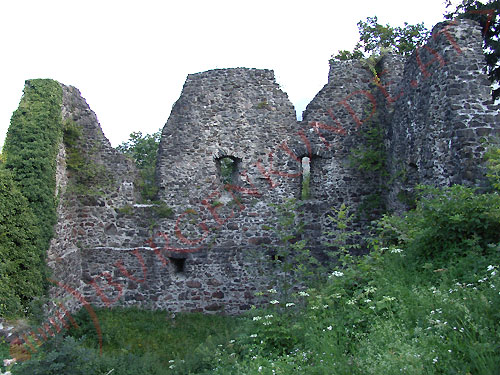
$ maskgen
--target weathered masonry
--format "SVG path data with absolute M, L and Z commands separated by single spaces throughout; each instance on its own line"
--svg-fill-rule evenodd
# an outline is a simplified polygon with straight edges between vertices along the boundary
M 444 185 L 456 183 L 479 185 L 484 184 L 481 167 L 483 151 L 482 138 L 499 134 L 500 114 L 490 98 L 490 85 L 484 73 L 481 28 L 471 21 L 437 24 L 428 43 L 407 59 L 387 55 L 376 65 L 377 77 L 360 61 L 335 62 L 331 64 L 328 82 L 307 107 L 301 122 L 297 122 L 293 105 L 275 81 L 273 71 L 241 68 L 215 70 L 189 75 L 163 131 L 157 161 L 156 179 L 159 203 L 141 205 L 135 183 L 137 175 L 133 162 L 112 148 L 102 132 L 96 117 L 76 88 L 63 86 L 62 122 L 80 130 L 77 143 L 62 142 L 57 160 L 57 183 L 59 196 L 58 221 L 47 259 L 59 284 L 51 289 L 52 296 L 74 310 L 85 301 L 99 306 L 134 305 L 169 310 L 237 313 L 257 303 L 255 292 L 269 286 L 270 267 L 265 246 L 277 240 L 268 228 L 276 214 L 274 206 L 290 198 L 302 199 L 304 169 L 310 169 L 309 197 L 305 199 L 299 216 L 305 225 L 304 237 L 315 254 L 321 254 L 330 209 L 344 203 L 359 213 L 359 228 L 385 209 L 402 210 L 417 183 Z M 67 160 L 78 151 L 88 167 L 99 171 L 90 184 L 82 186 Z M 356 162 L 365 149 L 379 153 L 381 162 L 377 168 L 360 169 Z

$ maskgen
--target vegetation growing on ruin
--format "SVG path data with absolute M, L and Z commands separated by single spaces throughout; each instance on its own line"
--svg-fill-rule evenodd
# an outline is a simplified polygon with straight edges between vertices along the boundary
M 11 367 L 14 375 L 31 373 L 58 365 L 58 373 L 97 375 L 112 373 L 119 375 L 136 374 L 332 374 L 468 374 L 494 374 L 500 367 L 500 331 L 497 323 L 500 318 L 500 196 L 494 193 L 479 194 L 466 187 L 454 186 L 446 189 L 422 188 L 416 208 L 403 217 L 387 216 L 377 223 L 377 235 L 371 238 L 371 253 L 361 257 L 350 256 L 348 247 L 342 262 L 330 264 L 324 283 L 311 287 L 305 282 L 285 299 L 276 286 L 263 291 L 269 302 L 267 307 L 250 310 L 246 315 L 236 318 L 181 314 L 174 316 L 161 312 L 113 309 L 98 310 L 104 337 L 104 356 L 98 357 L 97 338 L 92 321 L 83 309 L 77 318 L 80 329 L 72 329 L 70 337 L 46 344 L 29 362 Z M 347 208 L 343 207 L 334 213 L 337 224 L 345 223 L 348 217 Z M 350 227 L 341 225 L 339 241 L 350 238 Z
M 430 35 L 430 31 L 426 29 L 423 23 L 412 25 L 405 22 L 403 27 L 393 27 L 388 24 L 384 25 L 378 23 L 378 19 L 375 15 L 374 17 L 367 17 L 366 21 L 358 21 L 359 40 L 353 51 L 343 50 L 339 51 L 330 61 L 339 60 L 341 61 L 355 59 L 362 59 L 371 55 L 379 56 L 384 52 L 391 52 L 406 56 L 410 55 L 416 48 L 424 43 Z
M 485 155 L 487 170 L 487 176 L 492 186 L 492 188 L 499 192 L 500 192 L 500 147 L 498 147 L 498 139 L 496 144 L 490 145 Z
M 45 265 L 42 261 L 40 251 L 37 247 L 40 234 L 40 229 L 27 200 L 21 193 L 13 179 L 10 171 L 5 170 L 0 167 L 0 316 L 9 317 L 23 315 L 33 297 L 43 294 L 44 286 Z
M 27 200 L 27 204 L 23 204 L 14 189 L 12 193 L 20 203 L 20 212 L 27 211 L 22 208 L 28 205 L 32 212 L 33 216 L 25 212 L 23 217 L 26 222 L 24 238 L 32 240 L 32 244 L 36 250 L 36 258 L 23 265 L 30 276 L 30 281 L 34 284 L 29 288 L 33 295 L 25 291 L 21 298 L 23 304 L 27 295 L 33 297 L 40 294 L 43 289 L 42 284 L 46 274 L 45 255 L 53 234 L 53 227 L 56 222 L 56 203 L 55 188 L 56 158 L 62 135 L 61 113 L 62 93 L 61 85 L 53 80 L 38 79 L 26 82 L 24 94 L 17 110 L 13 113 L 3 149 L 4 159 L 3 168 L 9 171 L 20 192 Z M 34 227 L 38 228 L 38 235 L 33 239 Z M 5 220 L 17 220 L 10 216 L 5 216 Z M 18 236 L 24 230 L 19 227 Z M 5 236 L 9 231 L 1 232 Z
M 63 122 L 63 137 L 66 153 L 66 166 L 70 180 L 68 188 L 68 193 L 83 197 L 99 196 L 104 194 L 104 190 L 113 184 L 114 180 L 110 173 L 107 171 L 105 166 L 97 162 L 92 159 L 93 149 L 85 149 L 84 144 L 83 131 L 80 125 L 69 119 Z
M 375 113 L 372 118 L 368 112 L 364 114 L 368 120 L 363 123 L 359 130 L 360 140 L 360 144 L 352 148 L 349 157 L 351 166 L 367 176 L 376 183 L 377 187 L 369 194 L 365 196 L 359 207 L 359 215 L 369 218 L 371 220 L 380 217 L 381 213 L 385 212 L 386 206 L 383 194 L 387 188 L 387 181 L 388 176 L 387 165 L 387 153 L 384 141 L 384 130 L 379 119 L 379 114 Z

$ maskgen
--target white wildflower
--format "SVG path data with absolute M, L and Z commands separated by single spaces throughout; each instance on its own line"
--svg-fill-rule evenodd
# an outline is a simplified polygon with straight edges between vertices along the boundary
M 273 288 L 268 290 L 269 293 L 273 293 L 273 294 L 277 293 L 276 289 Z
M 340 271 L 335 271 L 330 275 L 330 279 L 332 277 L 340 277 L 344 276 L 344 273 Z
M 279 304 L 279 301 L 277 300 L 273 300 L 269 302 L 271 303 L 270 304 L 276 305 L 274 304 Z
M 262 317 L 260 316 L 255 316 L 254 318 L 253 316 L 253 321 L 258 321 L 262 319 Z
M 4 359 L 3 362 L 5 367 L 6 367 L 16 362 L 16 358 L 11 358 L 13 359 Z
M 403 251 L 402 249 L 396 248 L 395 249 L 391 249 L 391 253 L 402 253 Z
M 292 303 L 286 303 L 286 305 L 284 306 L 289 307 L 295 306 L 295 303 L 291 302 Z
M 302 291 L 301 291 L 297 294 L 300 296 L 303 296 L 306 297 L 310 295 L 306 292 Z

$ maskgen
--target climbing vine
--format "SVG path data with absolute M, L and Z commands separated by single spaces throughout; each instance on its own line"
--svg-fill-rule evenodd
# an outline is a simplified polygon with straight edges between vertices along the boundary
M 64 121 L 63 128 L 63 136 L 66 152 L 66 165 L 70 179 L 70 183 L 68 187 L 68 193 L 86 197 L 103 195 L 106 188 L 112 185 L 115 182 L 110 173 L 108 173 L 105 166 L 92 160 L 93 149 L 84 151 L 83 143 L 82 130 L 81 126 L 69 119 Z
M 62 97 L 62 88 L 56 81 L 44 79 L 37 79 L 26 82 L 24 93 L 18 108 L 13 114 L 3 149 L 5 161 L 2 167 L 8 170 L 19 190 L 20 194 L 26 198 L 28 205 L 34 216 L 25 215 L 25 230 L 31 232 L 31 219 L 38 230 L 36 237 L 30 236 L 36 251 L 36 258 L 25 264 L 33 278 L 32 296 L 42 293 L 41 283 L 46 273 L 45 256 L 50 241 L 53 235 L 53 228 L 57 220 L 55 188 L 56 160 L 58 149 L 62 136 L 61 111 Z M 15 214 L 11 211 L 1 213 L 6 216 L 6 220 L 15 220 Z M 12 232 L 1 233 L 15 243 L 19 242 L 12 237 Z M 22 229 L 18 228 L 21 234 Z
M 32 297 L 42 295 L 44 290 L 44 268 L 37 245 L 39 237 L 39 230 L 37 221 L 30 208 L 27 200 L 20 192 L 9 171 L 0 168 L 0 316 L 5 317 L 20 315 L 29 307 L 29 303 Z

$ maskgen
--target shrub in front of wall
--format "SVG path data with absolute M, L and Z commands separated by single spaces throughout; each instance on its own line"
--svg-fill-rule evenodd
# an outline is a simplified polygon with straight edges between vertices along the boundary
M 473 189 L 458 185 L 446 188 L 419 187 L 419 197 L 416 209 L 409 212 L 404 220 L 396 216 L 386 217 L 379 224 L 382 236 L 388 244 L 405 246 L 417 261 L 427 262 L 433 260 L 443 262 L 475 254 L 480 256 L 485 255 L 493 249 L 492 245 L 500 243 L 500 196 L 496 194 L 477 194 Z

